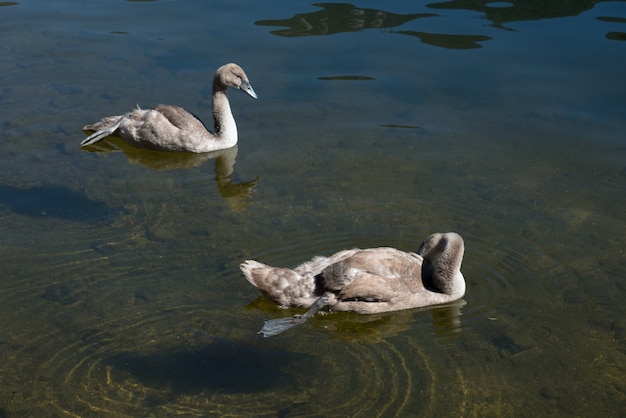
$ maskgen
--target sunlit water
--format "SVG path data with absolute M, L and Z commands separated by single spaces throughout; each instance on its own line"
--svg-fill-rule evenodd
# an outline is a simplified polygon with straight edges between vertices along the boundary
M 0 416 L 479 416 L 542 415 L 619 416 L 626 401 L 626 261 L 626 82 L 626 1 L 401 2 L 314 5 L 304 2 L 84 1 L 0 1 L 0 141 Z M 247 257 L 285 267 L 348 247 L 389 246 L 414 251 L 427 234 L 451 229 L 463 235 L 467 244 L 463 268 L 468 284 L 466 297 L 448 306 L 370 316 L 328 312 L 282 335 L 266 340 L 256 334 L 264 320 L 301 312 L 276 308 L 245 281 L 237 265 Z M 229 94 L 241 135 L 238 148 L 216 155 L 181 155 L 137 150 L 113 139 L 81 151 L 82 126 L 103 116 L 164 102 L 184 106 L 210 123 L 210 82 L 215 68 L 231 60 L 243 66 L 260 98 L 256 101 L 234 90 Z

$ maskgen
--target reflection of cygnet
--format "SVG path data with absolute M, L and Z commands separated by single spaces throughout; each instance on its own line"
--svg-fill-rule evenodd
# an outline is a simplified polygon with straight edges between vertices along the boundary
M 213 82 L 213 114 L 215 134 L 210 133 L 199 119 L 181 107 L 166 105 L 160 105 L 153 109 L 144 110 L 136 109 L 124 115 L 106 117 L 98 122 L 83 126 L 84 131 L 97 131 L 82 141 L 81 146 L 91 145 L 110 135 L 118 136 L 128 143 L 137 147 L 174 151 L 186 151 L 201 153 L 229 148 L 235 145 L 238 140 L 237 128 L 227 96 L 227 90 L 229 86 L 237 88 L 247 93 L 253 98 L 257 97 L 243 69 L 236 64 L 230 63 L 221 67 L 216 71 Z

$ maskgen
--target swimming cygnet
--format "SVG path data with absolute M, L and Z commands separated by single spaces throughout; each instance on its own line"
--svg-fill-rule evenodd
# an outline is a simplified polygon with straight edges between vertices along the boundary
M 192 114 L 181 107 L 168 105 L 160 105 L 153 109 L 136 109 L 123 115 L 106 117 L 98 122 L 85 125 L 82 130 L 95 132 L 81 142 L 81 146 L 91 145 L 110 135 L 118 136 L 128 143 L 138 147 L 172 151 L 185 151 L 199 153 L 209 152 L 233 147 L 238 141 L 237 127 L 230 106 L 227 95 L 227 87 L 234 87 L 243 91 L 256 99 L 257 97 L 243 69 L 237 64 L 232 63 L 221 66 L 216 72 L 213 81 L 213 90 L 212 99 L 214 126 L 214 133 L 209 132 L 202 122 Z

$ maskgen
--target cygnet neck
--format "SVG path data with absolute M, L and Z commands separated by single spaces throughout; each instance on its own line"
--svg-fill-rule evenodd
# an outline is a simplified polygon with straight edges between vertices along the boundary
M 222 85 L 216 78 L 213 84 L 213 91 L 212 102 L 214 125 L 214 137 L 220 142 L 223 147 L 230 147 L 235 145 L 238 140 L 237 126 L 231 109 L 227 95 L 227 86 Z

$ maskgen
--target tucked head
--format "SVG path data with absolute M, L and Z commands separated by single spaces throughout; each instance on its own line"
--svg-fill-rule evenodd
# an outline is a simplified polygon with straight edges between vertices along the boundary
M 256 99 L 257 96 L 250 83 L 247 76 L 242 68 L 238 65 L 234 63 L 229 63 L 218 68 L 215 74 L 214 82 L 214 86 L 221 86 L 225 88 L 229 86 L 242 90 L 252 97 Z
M 445 251 L 451 252 L 458 255 L 462 259 L 464 251 L 464 243 L 462 238 L 459 234 L 452 232 L 447 233 L 436 233 L 432 234 L 425 239 L 418 250 L 417 253 L 421 255 L 426 259 L 433 263 L 434 263 L 441 253 Z

